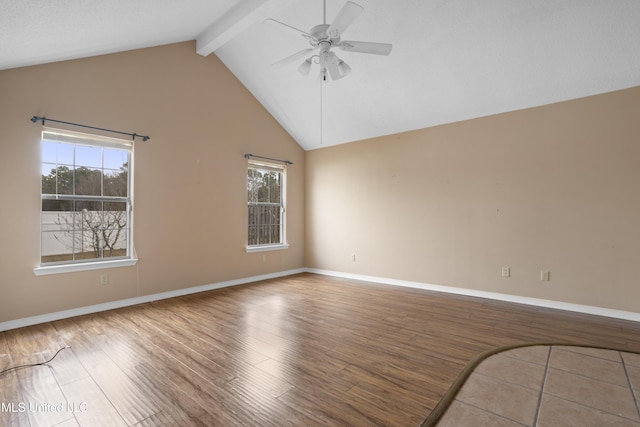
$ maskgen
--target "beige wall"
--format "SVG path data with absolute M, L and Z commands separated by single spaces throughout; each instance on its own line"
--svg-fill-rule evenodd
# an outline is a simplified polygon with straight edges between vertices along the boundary
M 0 214 L 0 322 L 128 298 L 304 267 L 309 267 L 640 312 L 640 225 L 640 88 L 307 152 L 301 149 L 215 56 L 199 57 L 192 42 L 0 72 L 0 170 L 4 197 Z M 39 264 L 40 125 L 28 121 L 33 114 L 150 135 L 151 141 L 135 143 L 135 249 L 140 260 L 138 266 L 36 277 L 32 270 Z M 245 152 L 292 160 L 296 164 L 289 168 L 288 251 L 245 254 Z M 540 269 L 551 271 L 551 282 L 539 282 Z M 500 278 L 500 267 L 511 267 L 511 278 Z M 106 271 L 110 285 L 99 286 L 99 275 Z
M 304 152 L 214 55 L 204 58 L 196 54 L 194 44 L 190 42 L 85 59 L 0 71 L 0 166 L 2 186 L 0 265 L 0 322 L 63 310 L 195 286 L 304 267 Z M 152 140 L 135 144 L 135 249 L 140 260 L 138 266 L 35 277 L 33 270 L 39 263 L 40 153 L 39 138 L 42 127 L 29 121 L 33 115 L 150 135 Z M 293 161 L 288 178 L 288 250 L 254 254 L 245 253 L 246 231 L 246 152 Z M 99 286 L 99 275 L 108 272 L 110 284 Z
M 573 101 L 306 152 L 306 267 L 546 299 L 635 312 L 640 312 L 640 87 Z M 539 281 L 540 270 L 550 270 L 550 282 Z M 501 266 L 511 267 L 511 278 L 501 279 Z

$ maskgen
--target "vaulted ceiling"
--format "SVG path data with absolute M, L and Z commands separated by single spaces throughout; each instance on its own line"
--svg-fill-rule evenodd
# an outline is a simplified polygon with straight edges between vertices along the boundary
M 365 9 L 343 33 L 342 39 L 393 43 L 393 49 L 389 57 L 336 50 L 337 55 L 351 66 L 351 73 L 339 80 L 321 83 L 315 63 L 309 76 L 302 76 L 296 69 L 305 58 L 276 69 L 270 64 L 311 46 L 305 38 L 262 22 L 269 17 L 307 32 L 324 20 L 323 0 L 121 0 L 99 1 L 75 0 L 0 0 L 0 70 L 196 39 L 196 53 L 203 55 L 215 54 L 305 150 L 312 149 L 567 100 L 640 85 L 640 2 L 636 0 L 482 0 L 354 0 Z M 327 24 L 338 14 L 346 0 L 326 0 Z

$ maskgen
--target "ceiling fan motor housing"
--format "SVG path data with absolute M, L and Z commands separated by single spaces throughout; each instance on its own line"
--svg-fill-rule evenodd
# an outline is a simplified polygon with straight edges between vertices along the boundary
M 340 37 L 338 36 L 332 38 L 326 33 L 330 26 L 329 24 L 321 24 L 313 27 L 309 32 L 317 41 L 310 40 L 311 46 L 315 47 L 322 44 L 324 42 L 329 44 L 329 49 L 332 45 L 336 45 L 340 43 Z

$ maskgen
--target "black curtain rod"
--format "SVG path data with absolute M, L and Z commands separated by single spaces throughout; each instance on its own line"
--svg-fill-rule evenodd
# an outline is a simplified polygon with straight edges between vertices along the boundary
M 293 162 L 287 160 L 283 160 L 266 157 L 254 155 L 252 154 L 245 154 L 244 157 L 248 159 L 251 158 L 256 158 L 268 160 L 275 161 L 287 164 L 288 165 L 293 165 Z
M 34 123 L 41 121 L 44 126 L 46 121 L 64 124 L 80 127 L 109 132 L 118 134 L 131 136 L 134 141 L 136 137 L 142 138 L 142 141 L 146 141 L 150 139 L 150 137 L 146 135 L 141 135 L 134 133 L 123 132 L 114 130 L 85 125 L 69 122 L 52 119 L 44 117 L 34 116 L 30 119 Z

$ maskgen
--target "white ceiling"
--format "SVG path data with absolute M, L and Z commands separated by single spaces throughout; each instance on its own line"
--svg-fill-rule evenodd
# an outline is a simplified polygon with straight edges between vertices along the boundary
M 366 9 L 344 33 L 342 39 L 393 43 L 393 50 L 388 57 L 335 51 L 353 70 L 342 80 L 319 83 L 317 64 L 309 77 L 296 72 L 300 61 L 276 70 L 270 64 L 309 46 L 306 40 L 261 22 L 268 16 L 306 31 L 323 21 L 322 0 L 55 0 L 0 0 L 0 70 L 196 39 L 198 54 L 215 53 L 302 147 L 307 150 L 592 95 L 640 85 L 640 0 L 623 0 L 354 0 Z M 327 23 L 337 14 L 346 0 L 327 0 Z

